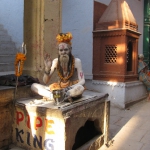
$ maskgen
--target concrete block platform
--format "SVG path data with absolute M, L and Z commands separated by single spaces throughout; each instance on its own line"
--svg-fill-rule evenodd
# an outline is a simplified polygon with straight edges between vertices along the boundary
M 18 99 L 15 104 L 14 120 L 13 127 L 13 144 L 26 149 L 38 150 L 42 149 L 45 150 L 49 149 L 62 150 L 83 150 L 83 147 L 89 148 L 93 148 L 90 150 L 96 150 L 101 147 L 105 143 L 107 143 L 108 139 L 108 132 L 109 112 L 110 104 L 107 100 L 108 94 L 106 93 L 100 93 L 86 90 L 83 94 L 82 97 L 71 103 L 67 102 L 64 102 L 60 105 L 56 105 L 54 101 L 46 101 L 42 99 L 28 98 Z

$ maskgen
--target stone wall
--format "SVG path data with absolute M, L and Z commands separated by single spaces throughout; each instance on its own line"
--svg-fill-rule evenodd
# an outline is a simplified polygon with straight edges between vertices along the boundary
M 0 148 L 5 147 L 3 146 L 7 146 L 11 143 L 11 139 L 12 125 L 12 120 L 13 122 L 12 118 L 13 120 L 12 115 L 13 110 L 12 105 L 12 103 L 8 104 L 2 107 L 1 105 L 0 108 L 0 121 L 1 119 L 0 128 L 0 134 L 1 132 L 0 137 Z
M 12 126 L 13 122 L 14 108 L 15 107 L 14 104 L 13 105 L 15 99 L 14 98 L 15 88 L 13 87 L 9 87 L 1 86 L 0 89 L 0 120 L 0 149 L 4 147 L 6 147 L 7 148 L 12 141 Z M 24 87 L 19 87 L 16 95 L 16 99 L 22 98 L 35 96 L 35 94 L 30 90 L 30 86 L 22 86 Z

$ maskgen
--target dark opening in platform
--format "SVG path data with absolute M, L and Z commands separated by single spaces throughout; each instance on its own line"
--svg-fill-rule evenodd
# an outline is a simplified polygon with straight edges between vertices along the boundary
M 101 132 L 96 129 L 94 121 L 87 120 L 89 121 L 86 121 L 85 125 L 79 129 L 76 135 L 75 142 L 72 148 L 72 150 L 75 150 L 83 145 L 89 141 L 93 138 L 98 135 L 100 135 L 103 133 Z

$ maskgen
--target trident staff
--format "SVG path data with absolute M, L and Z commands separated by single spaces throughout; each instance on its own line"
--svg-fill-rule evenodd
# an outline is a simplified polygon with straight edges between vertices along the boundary
M 19 76 L 23 75 L 22 74 L 24 62 L 26 59 L 27 50 L 26 49 L 26 43 L 25 45 L 23 41 L 22 46 L 22 52 L 16 54 L 15 63 L 15 68 L 16 82 L 15 92 L 14 99 L 14 105 L 15 103 L 17 91 L 18 81 Z

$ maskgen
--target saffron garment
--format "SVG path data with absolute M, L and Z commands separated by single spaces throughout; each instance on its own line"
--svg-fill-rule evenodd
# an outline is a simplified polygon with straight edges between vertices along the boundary
M 147 70 L 148 66 L 145 62 L 141 61 L 139 61 L 138 66 L 138 68 L 139 80 L 143 82 L 146 87 L 148 92 L 150 92 L 150 76 L 148 76 L 148 74 Z
M 49 85 L 50 91 L 57 90 L 61 89 L 66 88 L 75 84 L 78 83 L 78 80 L 74 81 L 69 81 L 65 83 L 57 82 L 59 83 L 54 83 Z
M 61 80 L 58 76 L 58 81 L 55 82 L 49 85 L 50 91 L 57 90 L 61 89 L 66 88 L 73 85 L 78 83 L 79 82 L 77 74 L 77 70 L 75 68 L 74 71 L 73 76 L 69 78 L 67 82 L 61 82 Z

